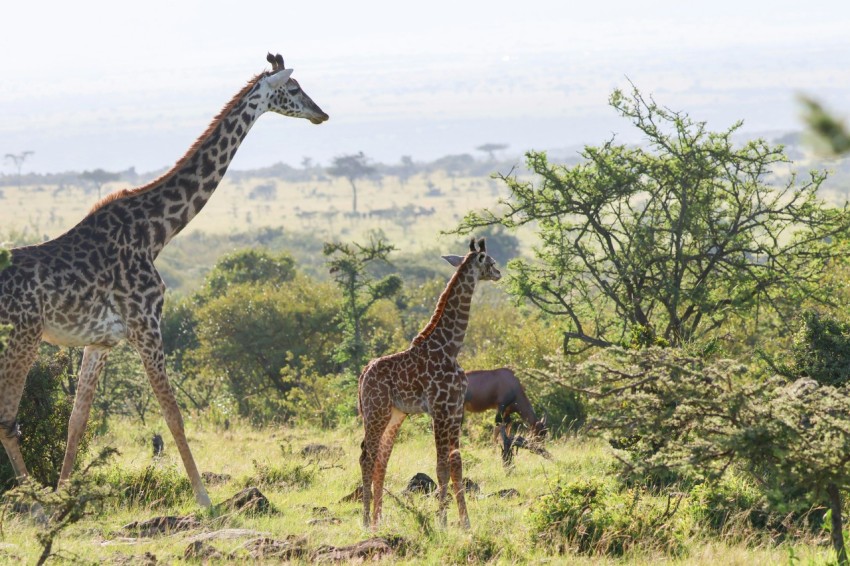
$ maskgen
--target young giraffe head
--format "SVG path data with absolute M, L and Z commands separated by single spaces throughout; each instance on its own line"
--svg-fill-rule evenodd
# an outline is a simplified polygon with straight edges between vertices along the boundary
M 486 253 L 485 241 L 482 237 L 478 242 L 478 252 L 475 248 L 476 241 L 472 238 L 469 245 L 470 251 L 466 257 L 451 255 L 441 256 L 453 266 L 457 267 L 464 263 L 468 263 L 470 270 L 477 275 L 476 279 L 480 281 L 484 280 L 497 281 L 501 278 L 501 274 L 496 266 L 496 261 Z
M 291 117 L 308 119 L 314 124 L 319 124 L 330 118 L 301 88 L 297 81 L 291 77 L 294 69 L 286 69 L 281 54 L 273 55 L 269 53 L 266 60 L 272 64 L 272 71 L 258 81 L 256 93 L 260 94 L 261 103 L 267 105 L 267 110 Z

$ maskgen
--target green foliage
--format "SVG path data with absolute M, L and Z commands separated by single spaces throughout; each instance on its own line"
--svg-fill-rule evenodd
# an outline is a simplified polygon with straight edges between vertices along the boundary
M 651 497 L 644 491 L 635 489 L 619 492 L 597 479 L 582 479 L 567 481 L 560 479 L 551 491 L 532 504 L 529 514 L 529 522 L 533 540 L 562 553 L 569 551 L 585 554 L 618 556 L 635 549 L 655 550 L 673 554 L 680 553 L 687 524 L 675 515 L 679 502 Z
M 61 350 L 54 353 L 42 352 L 29 373 L 17 417 L 21 433 L 21 451 L 30 476 L 41 484 L 53 487 L 57 485 L 63 462 L 68 430 L 68 423 L 73 406 L 73 399 L 62 390 L 62 382 L 67 379 L 68 372 L 73 372 L 67 350 Z M 0 462 L 0 489 L 8 489 L 14 485 L 16 479 L 8 458 L 3 458 Z M 85 458 L 92 435 L 91 427 L 87 427 L 80 441 L 76 462 Z
M 850 488 L 850 393 L 846 388 L 820 384 L 808 377 L 789 382 L 781 377 L 765 377 L 731 361 L 708 362 L 674 349 L 649 349 L 634 351 L 610 349 L 586 362 L 580 369 L 591 408 L 589 427 L 619 441 L 618 458 L 625 474 L 641 477 L 667 473 L 696 480 L 716 481 L 734 467 L 746 473 L 751 481 L 757 482 L 772 512 L 797 514 L 813 506 L 837 502 L 827 501 L 827 491 Z
M 180 505 L 192 499 L 193 492 L 188 478 L 183 470 L 172 466 L 164 466 L 157 464 L 152 464 L 140 469 L 131 469 L 115 466 L 105 470 L 98 471 L 93 480 L 97 484 L 110 486 L 115 492 L 119 493 L 122 507 L 135 506 L 148 508 L 169 507 Z
M 791 351 L 794 366 L 789 368 L 795 376 L 811 378 L 820 384 L 838 386 L 846 385 L 850 379 L 850 324 L 812 311 L 808 311 L 802 314 L 802 324 L 794 339 Z
M 850 134 L 845 123 L 833 114 L 825 109 L 820 103 L 809 97 L 800 96 L 799 100 L 804 110 L 803 119 L 807 126 L 809 135 L 818 150 L 827 154 L 838 155 L 850 152 Z
M 135 416 L 144 424 L 149 411 L 157 408 L 155 397 L 139 355 L 125 342 L 110 350 L 108 361 L 101 374 L 92 408 L 97 420 L 105 426 L 110 418 L 117 416 Z
M 196 370 L 212 383 L 223 377 L 223 384 L 236 402 L 239 414 L 258 422 L 290 418 L 291 414 L 284 412 L 283 397 L 292 387 L 292 382 L 282 378 L 281 369 L 287 366 L 302 368 L 308 362 L 315 371 L 322 373 L 333 371 L 332 346 L 339 342 L 339 335 L 332 330 L 338 310 L 329 284 L 320 284 L 302 275 L 281 285 L 263 284 L 242 284 L 231 287 L 226 294 L 211 300 L 196 311 L 198 346 L 190 355 Z
M 483 287 L 470 316 L 470 321 L 459 358 L 462 367 L 469 370 L 509 366 L 519 369 L 545 367 L 548 357 L 556 354 L 561 346 L 562 338 L 559 328 L 537 310 L 512 303 L 499 288 Z M 442 288 L 434 289 L 438 294 L 428 300 L 431 308 L 420 316 L 425 320 L 430 316 Z
M 442 550 L 439 563 L 454 565 L 507 563 L 521 562 L 521 555 L 517 555 L 516 549 L 506 546 L 503 539 L 489 535 L 474 532 L 468 537 L 464 537 L 460 543 L 454 545 L 446 544 Z
M 39 565 L 44 564 L 53 554 L 52 550 L 55 538 L 68 527 L 91 515 L 101 512 L 105 503 L 116 497 L 116 493 L 110 486 L 96 480 L 96 475 L 92 471 L 104 465 L 117 451 L 112 448 L 106 448 L 76 476 L 72 476 L 67 484 L 57 490 L 37 486 L 30 482 L 26 482 L 12 490 L 4 494 L 4 499 L 9 503 L 28 507 L 32 510 L 48 510 L 50 514 L 46 525 L 36 534 L 36 539 L 43 549 L 37 563 Z
M 369 244 L 326 243 L 322 253 L 328 258 L 327 262 L 331 276 L 342 293 L 342 307 L 338 324 L 344 338 L 336 350 L 336 359 L 352 373 L 357 373 L 374 354 L 383 354 L 370 347 L 367 330 L 364 326 L 364 320 L 368 311 L 379 301 L 392 298 L 400 294 L 402 287 L 402 280 L 398 275 L 392 274 L 376 280 L 370 271 L 373 263 L 389 263 L 387 257 L 396 248 L 385 241 L 380 233 L 371 233 Z
M 319 374 L 310 367 L 298 368 L 287 366 L 281 370 L 282 380 L 289 385 L 289 390 L 285 393 L 281 407 L 284 414 L 293 415 L 294 420 L 300 424 L 327 429 L 336 427 L 342 422 L 355 416 L 356 412 L 357 384 L 346 374 Z
M 577 339 L 584 348 L 625 343 L 636 326 L 648 331 L 648 345 L 661 339 L 674 346 L 715 337 L 734 325 L 753 324 L 752 312 L 774 312 L 778 321 L 792 320 L 790 314 L 804 299 L 828 303 L 832 293 L 823 283 L 823 267 L 844 253 L 837 240 L 850 232 L 850 213 L 826 205 L 816 194 L 826 175 L 815 171 L 799 182 L 793 174 L 787 182 L 775 188 L 766 181 L 771 170 L 790 163 L 781 150 L 760 139 L 739 146 L 732 139 L 740 124 L 721 132 L 709 132 L 703 124 L 646 99 L 635 89 L 630 96 L 615 90 L 609 104 L 640 131 L 644 143 L 638 146 L 612 143 L 583 149 L 584 162 L 572 167 L 550 164 L 544 152 L 528 152 L 527 163 L 535 179 L 500 176 L 512 193 L 499 210 L 469 213 L 458 228 L 459 233 L 472 233 L 485 226 L 500 224 L 508 228 L 538 225 L 539 244 L 534 251 L 536 262 L 518 258 L 508 265 L 509 290 L 563 321 L 566 340 Z
M 196 302 L 202 304 L 209 300 L 222 296 L 230 287 L 245 283 L 267 283 L 277 286 L 293 280 L 296 274 L 294 258 L 287 253 L 272 254 L 261 250 L 251 249 L 246 249 L 229 254 L 219 261 L 206 277 L 204 286 L 196 295 Z
M 717 532 L 737 532 L 742 536 L 754 529 L 763 529 L 771 525 L 778 525 L 784 516 L 772 511 L 763 493 L 752 479 L 740 474 L 728 474 L 718 481 L 701 483 L 691 488 L 689 496 L 689 511 L 699 523 Z

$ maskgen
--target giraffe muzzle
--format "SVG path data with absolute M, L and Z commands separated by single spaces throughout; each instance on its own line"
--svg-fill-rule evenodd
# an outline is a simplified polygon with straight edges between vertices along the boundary
M 315 117 L 310 118 L 309 121 L 314 124 L 320 124 L 328 120 L 330 118 L 329 117 L 326 113 L 322 112 L 321 114 Z

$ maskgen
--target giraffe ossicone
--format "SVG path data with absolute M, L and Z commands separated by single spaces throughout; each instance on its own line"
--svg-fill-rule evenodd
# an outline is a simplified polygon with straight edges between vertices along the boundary
M 329 118 L 291 76 L 293 70 L 284 68 L 282 56 L 268 54 L 273 69 L 255 76 L 230 100 L 184 156 L 165 174 L 145 186 L 119 191 L 100 200 L 85 218 L 65 233 L 42 244 L 11 249 L 12 265 L 0 273 L 0 325 L 12 325 L 6 349 L 0 355 L 0 438 L 19 480 L 28 476 L 15 432 L 18 408 L 27 375 L 42 340 L 65 346 L 85 346 L 74 406 L 69 424 L 67 445 L 59 482 L 66 482 L 73 467 L 80 438 L 85 430 L 98 379 L 110 349 L 124 339 L 139 353 L 200 505 L 211 505 L 185 436 L 183 420 L 166 374 L 160 324 L 165 286 L 153 263 L 168 242 L 185 227 L 204 206 L 218 186 L 244 138 L 258 118 L 267 111 L 306 119 L 318 125 Z
M 358 386 L 358 402 L 365 430 L 360 459 L 363 488 L 363 525 L 376 528 L 381 516 L 383 488 L 387 465 L 398 430 L 408 414 L 426 413 L 432 416 L 437 455 L 438 519 L 443 526 L 446 522 L 447 498 L 447 482 L 451 479 L 461 523 L 466 528 L 470 527 L 462 480 L 462 461 L 459 445 L 467 378 L 457 359 L 467 329 L 472 298 L 477 282 L 485 280 L 497 281 L 502 277 L 494 261 L 486 252 L 484 240 L 478 240 L 478 251 L 473 238 L 467 256 L 442 256 L 457 269 L 439 299 L 429 322 L 404 351 L 372 360 L 360 374 Z

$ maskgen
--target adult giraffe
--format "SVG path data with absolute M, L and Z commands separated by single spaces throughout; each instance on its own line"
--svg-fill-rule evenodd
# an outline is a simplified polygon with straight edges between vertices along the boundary
M 408 414 L 428 413 L 432 416 L 437 456 L 437 477 L 439 501 L 438 519 L 443 526 L 446 522 L 447 482 L 450 474 L 462 524 L 466 529 L 470 526 L 462 485 L 462 459 L 459 450 L 459 440 L 464 408 L 464 399 L 467 383 L 466 376 L 456 359 L 463 342 L 469 319 L 471 300 L 478 280 L 498 281 L 501 277 L 493 259 L 486 254 L 484 240 L 479 240 L 476 252 L 474 238 L 470 243 L 470 251 L 465 257 L 443 256 L 456 270 L 439 299 L 435 311 L 426 327 L 415 337 L 407 350 L 373 360 L 367 365 L 359 379 L 358 401 L 365 431 L 360 460 L 363 486 L 363 525 L 368 528 L 370 521 L 370 502 L 374 497 L 374 507 L 370 525 L 375 528 L 380 520 L 384 479 L 388 462 L 398 430 Z
M 185 437 L 183 420 L 166 375 L 160 323 L 165 287 L 153 263 L 166 244 L 202 209 L 222 179 L 237 150 L 255 121 L 266 111 L 309 120 L 318 125 L 329 118 L 290 77 L 293 69 L 286 69 L 281 55 L 267 54 L 273 69 L 255 76 L 230 101 L 186 153 L 167 173 L 147 185 L 114 193 L 99 201 L 82 221 L 61 236 L 41 244 L 11 250 L 12 266 L 0 273 L 0 323 L 13 325 L 7 349 L 0 356 L 0 438 L 19 480 L 28 477 L 16 436 L 16 417 L 26 378 L 42 340 L 58 345 L 85 346 L 73 410 L 70 418 L 66 450 L 59 481 L 64 483 L 71 474 L 80 438 L 87 422 L 99 375 L 110 349 L 125 338 L 139 353 L 191 482 L 196 500 L 203 507 L 211 505 Z

